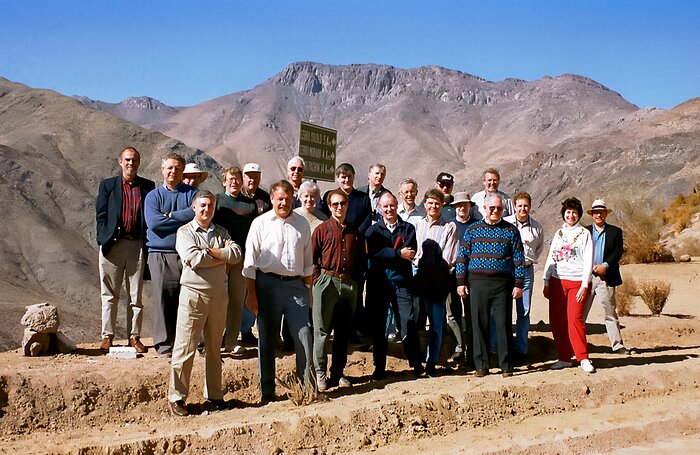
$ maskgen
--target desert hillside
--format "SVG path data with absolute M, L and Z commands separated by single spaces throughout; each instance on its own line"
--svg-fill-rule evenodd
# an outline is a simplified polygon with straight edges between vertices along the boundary
M 75 339 L 86 340 L 98 336 L 100 306 L 97 273 L 97 246 L 95 240 L 95 200 L 100 180 L 118 173 L 117 157 L 123 147 L 130 145 L 140 150 L 143 159 L 140 174 L 161 183 L 160 157 L 173 150 L 209 169 L 219 169 L 217 162 L 204 153 L 163 135 L 143 128 L 106 113 L 87 108 L 78 101 L 51 91 L 35 89 L 0 78 L 0 197 L 3 201 L 3 222 L 0 226 L 0 304 L 4 321 L 0 326 L 0 348 L 16 347 L 21 340 L 22 327 L 18 324 L 26 305 L 48 300 L 60 306 L 64 329 Z

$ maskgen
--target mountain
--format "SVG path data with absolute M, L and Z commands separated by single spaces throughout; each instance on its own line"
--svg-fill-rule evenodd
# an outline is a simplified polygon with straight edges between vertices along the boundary
M 0 78 L 0 197 L 3 201 L 3 221 L 0 225 L 0 302 L 5 323 L 0 325 L 0 349 L 20 343 L 22 331 L 19 321 L 26 305 L 48 300 L 57 304 L 67 333 L 77 339 L 94 339 L 99 337 L 100 306 L 97 270 L 97 246 L 95 240 L 95 199 L 100 179 L 118 174 L 117 157 L 122 148 L 128 145 L 136 147 L 142 154 L 140 174 L 160 182 L 160 157 L 171 151 L 178 152 L 205 168 L 217 172 L 221 167 L 211 157 L 178 141 L 127 122 L 110 114 L 90 109 L 73 99 L 48 90 L 38 90 Z
M 167 124 L 168 119 L 179 112 L 179 108 L 169 106 L 156 99 L 146 96 L 130 97 L 118 103 L 111 103 L 95 100 L 82 96 L 73 96 L 73 98 L 79 101 L 84 105 L 93 109 L 105 111 L 130 122 L 153 130 L 155 125 L 161 127 Z
M 559 223 L 558 202 L 573 194 L 589 204 L 592 197 L 627 198 L 631 195 L 667 200 L 682 192 L 688 192 L 698 180 L 699 118 L 696 99 L 668 111 L 651 108 L 640 109 L 610 89 L 586 77 L 568 74 L 531 81 L 510 79 L 494 83 L 474 75 L 435 66 L 405 69 L 384 65 L 327 65 L 309 62 L 294 63 L 251 90 L 234 93 L 179 110 L 165 122 L 149 121 L 151 126 L 169 136 L 206 151 L 224 165 L 256 161 L 262 165 L 264 183 L 284 177 L 287 159 L 297 153 L 300 120 L 338 129 L 338 163 L 346 161 L 356 165 L 358 186 L 364 184 L 365 173 L 370 163 L 381 162 L 388 166 L 387 186 L 395 190 L 402 177 L 415 177 L 423 190 L 432 186 L 436 173 L 444 170 L 456 174 L 456 190 L 475 192 L 481 189 L 481 173 L 487 166 L 502 170 L 502 189 L 509 193 L 530 191 L 539 217 L 551 228 Z

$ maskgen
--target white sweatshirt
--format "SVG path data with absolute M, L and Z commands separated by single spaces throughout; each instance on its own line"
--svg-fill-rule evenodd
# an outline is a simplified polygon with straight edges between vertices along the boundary
M 594 248 L 591 233 L 577 222 L 573 227 L 565 224 L 557 232 L 552 240 L 544 271 L 545 286 L 547 286 L 550 277 L 573 281 L 581 281 L 581 287 L 586 288 L 591 280 L 593 264 Z

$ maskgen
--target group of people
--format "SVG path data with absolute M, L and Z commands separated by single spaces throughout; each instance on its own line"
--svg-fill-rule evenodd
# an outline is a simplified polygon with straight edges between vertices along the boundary
M 269 194 L 260 188 L 261 168 L 256 162 L 223 170 L 221 195 L 196 188 L 208 176 L 178 154 L 168 154 L 161 160 L 162 186 L 137 175 L 141 154 L 131 146 L 119 153 L 120 175 L 101 181 L 96 206 L 102 309 L 102 351 L 112 347 L 122 282 L 128 294 L 127 327 L 130 345 L 139 353 L 148 352 L 141 340 L 143 271 L 148 270 L 153 287 L 154 313 L 153 347 L 159 355 L 172 357 L 168 398 L 173 414 L 185 416 L 191 370 L 198 347 L 205 357 L 205 397 L 216 410 L 224 408 L 221 374 L 221 350 L 243 353 L 242 341 L 255 339 L 251 329 L 257 320 L 260 391 L 262 402 L 275 400 L 275 355 L 280 334 L 295 352 L 297 377 L 305 384 L 312 384 L 320 391 L 352 385 L 345 375 L 349 343 L 361 336 L 371 339 L 375 381 L 386 377 L 387 332 L 401 340 L 408 363 L 416 377 L 435 375 L 440 359 L 445 325 L 452 331 L 457 346 L 450 358 L 482 377 L 489 373 L 489 355 L 495 351 L 503 377 L 511 376 L 516 365 L 526 363 L 534 268 L 544 247 L 543 227 L 530 216 L 532 197 L 523 191 L 512 198 L 499 190 L 500 174 L 495 168 L 483 172 L 484 189 L 471 196 L 465 192 L 453 192 L 455 176 L 442 171 L 418 203 L 418 183 L 412 178 L 402 180 L 396 195 L 383 186 L 387 168 L 379 163 L 369 167 L 367 187 L 355 188 L 355 169 L 347 162 L 336 167 L 337 188 L 321 195 L 316 183 L 304 179 L 305 160 L 295 155 L 287 164 L 288 178 L 272 184 Z M 559 355 L 554 370 L 572 366 L 572 354 L 586 373 L 595 371 L 587 352 L 585 320 L 596 294 L 606 310 L 606 326 L 614 353 L 626 353 L 615 309 L 614 288 L 621 283 L 619 262 L 622 251 L 622 230 L 605 222 L 609 211 L 602 199 L 594 201 L 590 211 L 595 224 L 584 229 L 579 223 L 583 210 L 580 200 L 571 197 L 562 204 L 563 227 L 554 235 L 544 268 L 544 296 L 550 300 L 550 323 Z M 427 329 L 427 344 L 422 350 L 419 334 Z M 512 329 L 513 301 L 516 306 L 515 338 Z

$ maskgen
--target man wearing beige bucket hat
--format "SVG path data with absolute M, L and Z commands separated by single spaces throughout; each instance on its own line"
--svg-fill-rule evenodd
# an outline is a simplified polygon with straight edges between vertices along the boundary
M 614 211 L 607 207 L 604 199 L 600 198 L 593 201 L 591 209 L 586 212 L 593 217 L 594 223 L 586 228 L 591 232 L 594 245 L 594 265 L 590 296 L 584 311 L 583 319 L 586 320 L 594 299 L 597 295 L 605 311 L 605 325 L 613 353 L 627 355 L 627 350 L 624 345 L 621 334 L 619 321 L 616 311 L 615 288 L 622 283 L 619 264 L 623 251 L 623 233 L 620 228 L 606 223 L 606 217 Z
M 196 188 L 208 178 L 208 172 L 200 170 L 196 163 L 186 163 L 183 173 L 183 183 L 191 186 Z

